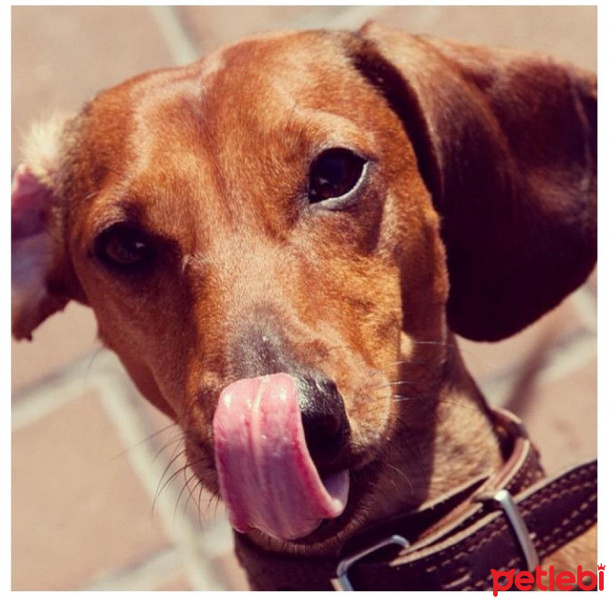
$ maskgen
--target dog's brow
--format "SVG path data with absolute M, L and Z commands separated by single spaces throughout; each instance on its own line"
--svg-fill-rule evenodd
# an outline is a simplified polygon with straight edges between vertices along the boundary
M 344 115 L 327 110 L 309 109 L 301 109 L 297 112 L 302 119 L 301 126 L 307 131 L 318 131 L 322 129 L 325 133 L 324 148 L 339 146 L 349 147 L 358 152 L 369 155 L 376 155 L 376 143 L 374 135 L 371 131 L 364 129 L 354 121 Z
M 144 220 L 143 216 L 143 207 L 132 199 L 120 198 L 115 199 L 106 201 L 97 211 L 94 211 L 93 218 L 94 226 L 97 231 L 101 231 L 112 225 L 123 222 L 127 222 L 132 225 L 142 226 Z

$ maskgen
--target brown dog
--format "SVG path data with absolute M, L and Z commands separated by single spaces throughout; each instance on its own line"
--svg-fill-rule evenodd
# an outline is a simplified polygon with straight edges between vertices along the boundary
M 413 36 L 371 24 L 354 34 L 322 31 L 275 34 L 238 43 L 190 66 L 147 73 L 99 94 L 71 119 L 54 121 L 32 138 L 13 187 L 13 334 L 27 339 L 39 323 L 73 299 L 93 307 L 102 341 L 116 352 L 144 396 L 183 427 L 190 464 L 202 483 L 226 502 L 232 524 L 239 532 L 240 554 L 255 587 L 285 586 L 280 568 L 272 584 L 257 575 L 256 554 L 280 562 L 289 555 L 335 559 L 361 531 L 429 505 L 448 507 L 435 523 L 451 521 L 508 461 L 507 424 L 487 407 L 455 348 L 453 332 L 475 340 L 500 340 L 528 326 L 586 280 L 596 261 L 596 85 L 594 76 L 544 57 Z M 547 549 L 549 560 L 575 572 L 577 563 L 595 567 L 594 537 L 589 525 L 580 527 L 594 545 L 576 539 L 559 555 Z M 486 587 L 484 582 L 440 583 L 437 589 Z M 540 472 L 523 479 L 515 494 L 532 485 Z M 436 526 L 421 527 L 416 539 L 428 539 Z M 295 586 L 324 589 L 314 578 Z M 517 563 L 498 561 L 492 567 L 501 570 Z

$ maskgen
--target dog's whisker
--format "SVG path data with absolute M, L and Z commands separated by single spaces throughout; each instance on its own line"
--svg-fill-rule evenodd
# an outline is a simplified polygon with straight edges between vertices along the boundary
M 193 472 L 187 480 L 186 478 L 186 469 L 185 472 L 185 482 L 177 498 L 176 503 L 174 510 L 174 519 L 179 506 L 180 500 L 185 490 L 188 490 L 188 494 L 185 498 L 183 509 L 183 515 L 185 515 L 188 508 L 189 502 L 192 498 L 193 491 L 190 486 L 191 481 L 197 477 L 196 473 Z
M 197 488 L 199 483 L 199 479 L 196 473 L 193 472 L 193 474 L 190 479 L 189 477 L 188 484 L 189 493 L 186 504 L 191 501 L 195 503 L 194 495 L 197 490 Z M 192 489 L 190 483 L 194 480 L 193 479 L 195 480 L 195 485 Z
M 186 487 L 187 482 L 187 478 L 186 474 L 188 470 L 189 466 L 188 464 L 180 469 L 178 473 L 184 477 L 184 482 L 181 486 L 176 501 L 175 501 L 173 518 L 175 520 L 180 500 L 184 491 Z
M 391 382 L 385 387 L 390 387 L 391 390 L 396 387 L 406 386 L 413 394 L 420 397 L 423 393 L 420 387 L 425 386 L 429 383 L 432 383 L 432 381 L 422 380 L 417 381 L 407 380 L 399 380 L 401 381 Z
M 216 493 L 212 493 L 209 498 L 204 512 L 207 514 L 212 513 L 211 518 L 216 521 L 217 516 L 217 512 L 219 505 L 221 501 L 221 497 Z
M 409 486 L 411 495 L 413 495 L 415 490 L 414 489 L 413 485 L 409 477 L 400 469 L 394 465 L 390 464 L 385 465 L 391 470 L 397 473 L 402 477 L 402 478 L 408 485 Z M 398 485 L 395 486 L 398 487 Z
M 180 453 L 173 458 L 168 464 L 162 474 L 153 499 L 152 508 L 153 513 L 156 503 L 156 502 L 163 491 L 167 486 L 180 471 L 183 467 L 179 469 L 173 474 L 163 483 L 163 479 L 171 467 L 173 463 L 181 457 L 186 454 L 186 449 L 183 449 Z
M 186 446 L 182 444 L 183 438 L 179 437 L 166 445 L 166 447 L 173 443 L 173 448 L 169 457 L 169 463 L 163 474 L 164 476 L 167 471 L 168 467 L 179 457 L 185 455 L 187 451 Z M 154 461 L 158 455 L 162 452 L 164 448 L 163 448 L 158 451 L 153 459 Z
M 407 430 L 404 436 L 403 435 L 403 440 L 407 447 L 411 455 L 413 455 L 415 459 L 415 464 L 420 473 L 422 473 L 425 479 L 426 474 L 431 470 L 425 464 L 420 449 L 420 445 L 412 437 Z M 398 416 L 398 420 L 401 424 L 409 426 Z M 391 464 L 388 460 L 385 464 Z
M 94 360 L 99 357 L 103 350 L 105 349 L 104 346 L 100 346 L 94 350 L 87 363 L 86 369 L 83 375 L 83 382 L 86 383 L 89 377 Z
M 416 340 L 416 339 L 412 342 L 417 345 L 436 345 L 449 348 L 458 348 L 457 344 L 453 344 L 448 342 L 443 341 L 423 340 Z
M 420 383 L 412 380 L 400 380 L 398 381 L 392 381 L 382 384 L 375 386 L 369 386 L 366 388 L 366 392 L 372 392 L 390 387 L 390 388 L 397 385 L 405 385 L 411 383 L 411 384 Z
M 163 472 L 161 476 L 161 482 L 175 461 L 185 455 L 187 451 L 186 448 L 182 448 L 182 450 L 176 454 L 174 449 L 173 454 Z
M 201 514 L 201 501 L 202 495 L 204 488 L 203 484 L 200 480 L 199 483 L 199 492 L 197 502 L 197 506 L 198 524 L 201 531 L 203 528 Z
M 215 496 L 215 501 L 214 512 L 213 514 L 215 520 L 217 517 L 217 512 L 219 508 L 221 500 L 221 497 L 218 495 Z
M 171 424 L 162 428 L 156 432 L 146 437 L 120 452 L 116 457 L 117 458 L 124 456 L 140 446 L 150 441 L 156 437 L 160 435 L 175 424 Z M 161 450 L 158 451 L 153 458 L 153 462 L 157 458 L 158 454 L 165 448 L 170 444 L 168 442 L 162 446 Z
M 175 446 L 172 452 L 172 456 L 175 452 L 177 447 L 179 447 L 179 443 L 185 439 L 185 435 L 181 432 L 164 443 L 156 452 L 153 458 L 153 461 L 157 459 L 161 453 L 167 449 L 170 445 L 174 444 Z
M 396 402 L 413 401 L 423 400 L 436 397 L 433 395 L 423 395 L 407 396 L 394 394 L 389 397 Z
M 402 360 L 394 361 L 389 363 L 385 363 L 383 367 L 390 367 L 398 365 L 409 364 L 412 362 L 408 359 L 400 359 Z
M 433 415 L 437 427 L 440 431 L 443 436 L 446 443 L 451 453 L 455 453 L 455 446 L 447 430 L 446 426 L 436 412 L 434 412 Z
M 213 500 L 214 502 L 215 496 L 216 495 L 210 495 L 210 496 L 206 505 L 205 511 L 203 512 L 207 513 L 210 511 Z

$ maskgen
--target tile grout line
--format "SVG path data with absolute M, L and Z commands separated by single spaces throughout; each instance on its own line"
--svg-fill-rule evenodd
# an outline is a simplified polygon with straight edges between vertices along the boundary
M 542 370 L 539 380 L 543 383 L 549 383 L 573 373 L 584 366 L 597 356 L 597 337 L 589 333 L 589 335 L 577 336 L 565 347 L 555 345 L 550 351 L 550 359 L 548 363 Z
M 100 355 L 109 353 L 102 345 L 81 357 L 73 360 L 61 367 L 39 379 L 18 388 L 12 391 L 13 405 L 19 403 L 22 398 L 26 398 L 37 391 L 46 386 L 53 387 L 70 378 L 86 375 L 87 371 L 93 366 L 93 361 Z
M 184 563 L 182 553 L 177 547 L 172 547 L 161 550 L 132 567 L 111 573 L 94 581 L 83 590 L 85 591 L 153 591 L 165 582 L 169 580 Z
M 28 425 L 44 417 L 86 391 L 94 380 L 98 377 L 97 372 L 100 368 L 100 360 L 105 370 L 109 367 L 103 363 L 109 363 L 112 358 L 106 351 L 100 355 L 99 351 L 95 351 L 51 376 L 23 390 L 19 390 L 13 393 L 12 415 L 12 429 L 15 430 Z M 93 368 L 92 361 L 98 357 L 98 362 Z
M 592 333 L 597 333 L 597 301 L 595 292 L 591 289 L 590 285 L 584 284 L 569 297 L 569 302 L 585 325 Z
M 177 65 L 182 65 L 190 63 L 200 58 L 201 53 L 197 45 L 193 41 L 183 26 L 177 12 L 177 6 L 167 6 L 155 5 L 148 8 L 160 34 L 164 39 L 171 54 L 173 62 Z
M 84 392 L 87 388 L 79 378 L 72 378 L 52 384 L 47 384 L 34 391 L 12 406 L 11 415 L 11 423 L 12 431 L 31 425 L 65 405 Z
M 323 11 L 329 7 L 324 5 L 312 6 L 313 10 L 309 11 L 307 14 L 291 20 L 287 22 L 287 27 L 293 26 L 300 29 L 313 28 L 320 28 L 320 21 L 323 17 L 325 29 L 354 29 L 361 26 L 368 20 L 376 16 L 386 7 L 379 5 L 344 6 L 345 10 L 334 16 L 324 16 Z
M 568 376 L 586 365 L 596 357 L 597 351 L 596 337 L 587 332 L 583 334 L 571 337 L 567 343 L 559 346 L 555 344 L 549 353 L 548 361 L 540 370 L 535 380 L 536 385 L 552 383 L 562 377 Z M 502 373 L 480 380 L 479 383 L 485 396 L 492 405 L 501 406 L 511 396 L 511 392 L 518 378 L 519 364 Z
M 181 550 L 174 546 L 160 550 L 131 567 L 113 572 L 94 581 L 85 587 L 83 591 L 130 591 L 155 590 L 172 576 L 185 563 Z M 208 553 L 208 557 L 212 559 L 225 557 L 232 550 L 232 546 L 210 541 L 214 538 L 228 539 L 227 533 L 231 533 L 228 522 L 218 522 L 210 527 L 206 533 L 206 537 L 200 540 L 200 546 L 205 548 Z

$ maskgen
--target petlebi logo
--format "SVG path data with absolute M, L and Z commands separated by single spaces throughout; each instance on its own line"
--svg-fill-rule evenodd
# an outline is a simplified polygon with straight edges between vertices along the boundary
M 562 571 L 556 572 L 554 566 L 550 566 L 546 572 L 538 565 L 534 572 L 522 571 L 516 574 L 516 568 L 508 571 L 499 571 L 491 568 L 493 580 L 493 595 L 497 596 L 499 591 L 507 591 L 514 587 L 520 591 L 531 591 L 534 585 L 541 591 L 552 590 L 571 591 L 576 585 L 580 590 L 587 591 L 593 590 L 597 586 L 599 591 L 604 591 L 604 575 L 605 565 L 599 563 L 597 575 L 591 571 L 585 571 L 579 564 L 575 573 L 568 571 Z M 543 584 L 542 578 L 548 576 L 547 584 Z

